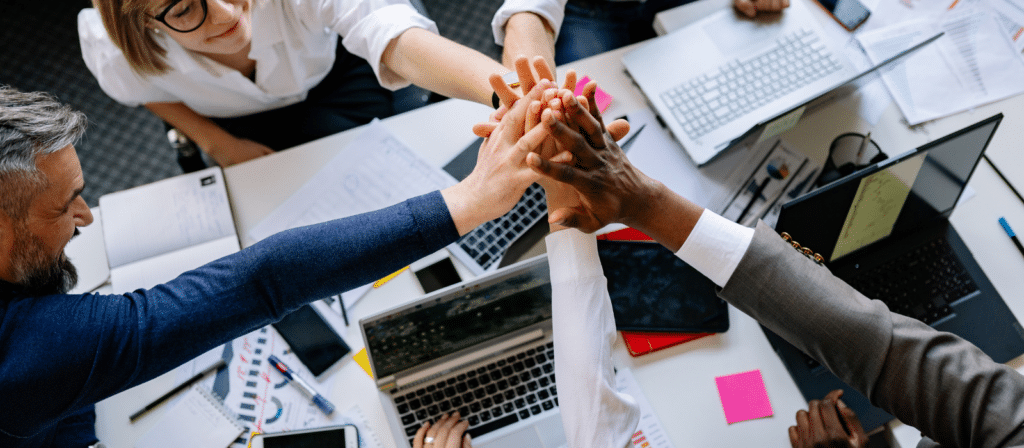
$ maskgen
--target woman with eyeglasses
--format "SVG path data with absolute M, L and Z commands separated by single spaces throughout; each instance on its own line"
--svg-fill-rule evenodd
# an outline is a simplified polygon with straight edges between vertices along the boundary
M 93 0 L 94 7 L 80 12 L 78 22 L 83 58 L 104 91 L 116 101 L 130 106 L 142 105 L 187 136 L 224 167 L 351 128 L 394 113 L 391 91 L 412 83 L 443 95 L 490 104 L 493 92 L 486 77 L 509 71 L 485 55 L 438 36 L 435 23 L 418 13 L 407 0 Z

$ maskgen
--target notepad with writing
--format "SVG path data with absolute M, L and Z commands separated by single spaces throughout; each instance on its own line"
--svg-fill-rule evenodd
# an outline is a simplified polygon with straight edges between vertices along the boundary
M 98 201 L 103 220 L 103 232 L 113 289 L 118 293 L 151 287 L 171 280 L 182 273 L 240 250 L 223 175 L 220 168 L 215 167 L 102 196 Z
M 151 448 L 223 448 L 229 446 L 243 434 L 245 427 L 238 422 L 234 414 L 224 406 L 222 402 L 206 389 L 198 385 L 191 388 L 165 413 L 154 427 L 142 437 L 137 446 Z

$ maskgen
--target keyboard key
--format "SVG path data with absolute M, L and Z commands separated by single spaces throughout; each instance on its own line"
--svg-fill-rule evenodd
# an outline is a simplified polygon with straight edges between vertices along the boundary
M 420 402 L 421 401 L 423 406 L 427 406 L 431 405 L 434 401 L 431 395 L 425 395 L 420 398 Z
M 435 416 L 440 414 L 439 406 L 435 405 L 431 405 L 433 406 L 429 406 L 426 410 L 429 416 L 430 415 L 435 415 Z
M 511 413 L 515 410 L 514 404 L 510 402 L 507 402 L 502 405 L 502 409 L 504 413 Z
M 477 399 L 484 398 L 482 397 L 486 396 L 486 391 L 481 388 L 482 389 L 475 389 L 473 392 L 474 397 Z
M 434 401 L 437 402 L 441 401 L 445 399 L 445 395 L 441 390 L 437 390 L 431 395 Z
M 526 403 L 524 398 L 519 398 L 514 401 L 514 403 L 516 408 L 521 408 L 525 407 Z
M 529 410 L 525 409 L 521 410 L 518 413 L 519 418 L 524 419 L 528 418 L 530 415 Z
M 529 404 L 533 404 L 537 402 L 537 398 L 534 394 L 530 394 L 525 397 L 527 403 Z
M 504 390 L 508 388 L 509 386 L 509 382 L 505 380 L 501 380 L 496 383 L 495 383 L 498 389 L 500 390 Z
M 481 407 L 479 403 L 475 402 L 474 402 L 469 405 L 469 409 L 471 414 L 475 414 L 481 410 Z
M 410 426 L 405 429 L 407 436 L 414 436 L 418 431 L 419 430 L 419 426 Z
M 439 406 L 441 412 L 445 412 L 445 413 L 449 412 L 452 408 L 452 404 L 448 401 L 443 401 Z
M 537 390 L 538 390 L 539 387 L 537 382 L 536 381 L 532 381 L 526 384 L 529 391 L 533 392 Z
M 400 404 L 397 406 L 397 410 L 399 414 L 403 414 L 408 413 L 410 409 L 408 404 Z
M 443 392 L 445 396 L 450 398 L 451 397 L 455 396 L 457 393 L 455 388 L 453 387 L 446 387 Z
M 413 411 L 421 408 L 423 406 L 420 400 L 418 399 L 414 399 L 409 402 L 409 405 Z
M 546 365 L 542 366 L 542 371 L 545 373 L 550 373 L 554 370 L 554 366 L 551 364 L 544 364 Z
M 407 414 L 409 415 L 403 415 L 401 418 L 403 425 L 409 425 L 415 422 L 416 421 L 415 417 L 411 414 Z
M 542 402 L 542 408 L 545 410 L 550 410 L 554 408 L 554 403 L 550 400 Z
M 490 412 L 489 410 L 485 410 L 479 414 L 480 421 L 482 422 L 486 422 L 490 420 L 491 418 Z
M 468 406 L 463 406 L 458 409 L 458 411 L 461 416 L 466 416 L 471 414 L 470 410 Z
M 496 417 L 501 417 L 503 414 L 501 407 L 496 407 L 492 409 L 491 408 L 490 412 L 493 417 L 498 418 Z
M 462 405 L 463 403 L 461 396 L 454 396 L 450 401 L 453 407 L 458 407 Z
M 421 409 L 417 411 L 416 410 L 415 415 L 416 419 L 421 421 L 426 420 L 427 416 L 427 412 L 423 409 Z
M 504 417 L 495 419 L 491 421 L 476 427 L 472 427 L 466 432 L 470 434 L 470 438 L 478 438 L 483 435 L 494 431 L 517 422 L 520 420 L 515 414 L 509 414 Z M 525 418 L 529 416 L 528 414 L 521 418 Z
M 542 412 L 540 406 L 538 405 L 534 405 L 529 408 L 530 412 L 534 415 L 536 415 Z
M 472 378 L 466 382 L 467 386 L 471 389 L 474 389 L 478 387 L 479 387 L 480 383 L 478 382 L 476 378 Z
M 457 392 L 462 393 L 467 391 L 468 390 L 468 386 L 464 383 L 460 383 L 455 386 Z
M 469 423 L 470 426 L 475 426 L 479 424 L 480 422 L 479 417 L 475 415 L 472 415 L 466 419 Z
M 547 390 L 543 389 L 536 393 L 539 400 L 545 400 L 549 398 L 550 396 Z
M 489 398 L 485 398 L 480 401 L 480 405 L 484 408 L 489 408 L 493 406 L 493 401 L 492 399 L 488 397 Z
M 420 389 L 415 392 L 417 396 L 421 396 L 425 394 L 427 392 L 423 389 Z

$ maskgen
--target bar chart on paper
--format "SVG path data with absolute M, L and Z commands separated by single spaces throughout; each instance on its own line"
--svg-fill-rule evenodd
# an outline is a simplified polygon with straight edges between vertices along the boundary
M 255 433 L 270 433 L 347 424 L 357 425 L 360 437 L 360 448 L 377 448 L 381 446 L 375 432 L 369 427 L 361 410 L 355 406 L 342 413 L 336 412 L 329 417 L 325 415 L 272 367 L 267 358 L 272 354 L 277 356 L 326 396 L 330 396 L 331 382 L 320 384 L 313 380 L 313 376 L 290 351 L 283 339 L 272 327 L 264 327 L 237 339 L 178 368 L 179 381 L 187 379 L 217 358 L 224 358 L 228 363 L 228 368 L 202 383 L 222 399 L 226 407 L 238 415 L 240 422 L 246 426 L 245 436 L 236 440 L 229 448 L 242 448 L 248 446 L 248 437 Z

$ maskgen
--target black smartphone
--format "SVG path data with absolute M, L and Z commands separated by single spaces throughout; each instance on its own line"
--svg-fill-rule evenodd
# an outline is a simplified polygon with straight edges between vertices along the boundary
M 340 336 L 311 305 L 306 305 L 286 316 L 278 322 L 272 325 L 285 340 L 292 351 L 299 359 L 314 375 L 318 376 L 351 351 L 349 347 Z
M 622 331 L 689 333 L 720 333 L 729 330 L 728 305 L 717 296 L 715 284 L 661 245 L 656 243 L 598 240 L 598 252 L 606 279 L 617 330 Z
M 850 31 L 854 30 L 864 22 L 870 16 L 870 11 L 858 0 L 817 0 L 820 5 L 828 12 L 845 28 Z
M 424 293 L 428 294 L 432 292 L 457 283 L 461 282 L 462 280 L 450 258 L 445 257 L 440 260 L 429 265 L 421 269 L 414 270 L 415 275 L 423 289 Z

